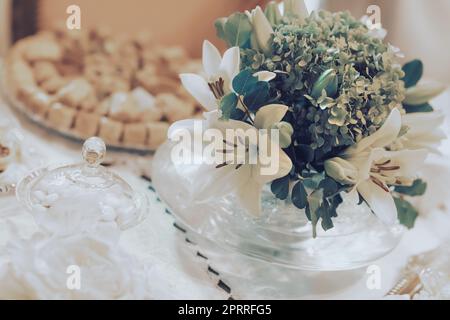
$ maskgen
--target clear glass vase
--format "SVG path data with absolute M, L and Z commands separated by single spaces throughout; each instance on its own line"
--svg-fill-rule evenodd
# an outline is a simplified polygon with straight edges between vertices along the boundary
M 235 196 L 230 194 L 201 201 L 193 201 L 200 171 L 199 166 L 174 164 L 171 160 L 171 143 L 167 142 L 155 153 L 152 176 L 155 188 L 160 196 L 170 208 L 178 221 L 185 227 L 194 241 L 200 246 L 211 247 L 212 244 L 235 254 L 239 254 L 255 259 L 290 268 L 314 271 L 333 271 L 354 269 L 368 265 L 391 251 L 399 242 L 403 229 L 400 225 L 387 227 L 374 215 L 366 205 L 358 205 L 349 199 L 344 199 L 344 203 L 338 209 L 338 217 L 333 220 L 335 227 L 325 232 L 318 225 L 316 238 L 312 238 L 312 226 L 306 217 L 304 210 L 297 209 L 289 200 L 280 200 L 275 198 L 268 188 L 262 194 L 262 216 L 256 219 L 248 215 L 240 206 Z

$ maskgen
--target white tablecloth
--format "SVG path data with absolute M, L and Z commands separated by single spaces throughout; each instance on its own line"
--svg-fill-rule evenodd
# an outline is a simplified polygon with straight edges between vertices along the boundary
M 447 140 L 442 148 L 445 158 L 432 158 L 425 168 L 431 178 L 429 195 L 418 203 L 422 210 L 422 215 L 418 220 L 415 228 L 407 233 L 398 247 L 389 255 L 374 263 L 381 269 L 381 288 L 370 290 L 366 284 L 368 275 L 365 269 L 346 272 L 309 273 L 295 272 L 297 279 L 282 293 L 270 289 L 270 283 L 261 283 L 256 279 L 246 279 L 233 275 L 215 275 L 208 267 L 220 271 L 220 266 L 214 266 L 214 259 L 206 260 L 197 254 L 202 249 L 186 242 L 183 233 L 173 227 L 173 217 L 167 213 L 164 204 L 157 200 L 157 195 L 148 189 L 150 183 L 139 177 L 145 172 L 150 176 L 151 156 L 141 158 L 124 154 L 112 154 L 115 165 L 111 167 L 136 188 L 149 193 L 152 200 L 151 209 L 147 219 L 135 228 L 126 231 L 121 235 L 120 245 L 128 252 L 134 255 L 142 262 L 152 267 L 151 283 L 154 299 L 226 299 L 231 296 L 236 299 L 280 298 L 307 299 L 375 299 L 382 298 L 398 278 L 399 271 L 409 256 L 434 248 L 445 241 L 450 227 L 450 210 L 448 181 L 450 181 L 450 170 L 447 163 L 450 158 L 450 144 Z M 45 130 L 36 127 L 20 116 L 10 111 L 6 104 L 0 101 L 0 117 L 18 118 L 28 144 L 33 146 L 44 158 L 44 164 L 65 164 L 81 161 L 80 145 L 49 134 Z M 11 223 L 15 225 L 23 237 L 29 237 L 37 228 L 31 215 L 18 206 L 13 196 L 0 196 L 0 208 L 17 206 L 14 214 L 7 216 L 0 216 L 0 246 L 6 244 L 11 238 L 7 230 Z M 450 91 L 436 100 L 436 104 L 448 115 L 450 111 Z M 448 116 L 446 126 L 447 132 L 450 132 L 450 121 Z M 231 291 L 225 290 L 229 287 Z

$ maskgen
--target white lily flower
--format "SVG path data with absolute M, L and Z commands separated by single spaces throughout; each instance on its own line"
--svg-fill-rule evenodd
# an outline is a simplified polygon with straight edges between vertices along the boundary
M 417 175 L 418 170 L 423 164 L 427 155 L 426 149 L 415 150 L 387 151 L 385 148 L 393 143 L 397 138 L 401 130 L 402 122 L 400 111 L 394 108 L 382 127 L 373 134 L 363 139 L 355 145 L 346 150 L 338 160 L 335 158 L 325 161 L 325 167 L 327 174 L 338 181 L 346 184 L 350 181 L 354 181 L 354 186 L 362 197 L 373 211 L 381 220 L 387 224 L 393 224 L 397 219 L 397 212 L 394 200 L 390 191 L 389 187 L 393 185 L 411 185 Z M 345 180 L 337 173 L 352 172 L 352 176 Z M 336 170 L 335 166 L 345 160 L 345 170 Z
M 217 48 L 206 39 L 203 44 L 203 65 L 206 78 L 196 74 L 181 74 L 180 77 L 183 85 L 186 89 L 205 109 L 210 111 L 218 109 L 220 99 L 232 91 L 231 84 L 234 77 L 239 73 L 240 67 L 240 51 L 239 47 L 233 47 L 227 50 L 222 57 Z
M 260 6 L 258 6 L 250 12 L 246 10 L 246 13 L 253 27 L 254 35 L 255 36 L 252 40 L 252 48 L 262 50 L 265 54 L 270 55 L 271 51 L 270 40 L 274 32 L 272 27 L 269 21 L 262 10 Z
M 443 93 L 447 88 L 443 85 L 439 83 L 435 83 L 429 82 L 431 83 L 427 83 L 419 84 L 413 87 L 407 89 L 406 92 L 404 103 L 408 105 L 420 105 L 426 103 Z
M 388 148 L 393 151 L 405 149 L 413 150 L 422 149 L 426 149 L 431 152 L 440 153 L 438 149 L 441 142 L 447 137 L 442 127 L 446 116 L 441 112 L 433 111 L 435 112 L 427 112 L 409 113 L 402 116 L 402 123 L 406 128 L 407 132 L 396 139 Z
M 226 136 L 226 131 L 232 129 L 236 136 L 234 141 L 224 140 L 218 152 L 223 153 L 224 158 L 228 159 L 230 154 L 234 160 L 213 166 L 204 172 L 205 183 L 199 182 L 200 188 L 197 192 L 197 201 L 220 195 L 235 192 L 244 209 L 254 216 L 259 216 L 261 211 L 261 193 L 264 185 L 272 181 L 286 176 L 292 168 L 292 162 L 285 152 L 281 149 L 278 143 L 267 136 L 263 139 L 258 139 L 255 145 L 249 137 L 253 136 L 258 137 L 260 128 L 270 130 L 276 124 L 280 122 L 288 110 L 288 106 L 273 104 L 260 108 L 255 117 L 253 126 L 241 121 L 232 120 L 216 122 L 215 128 L 219 130 Z M 267 170 L 270 164 L 262 162 L 261 152 L 263 150 L 273 150 L 275 154 L 266 154 L 271 159 L 277 161 L 277 165 L 274 171 Z M 257 156 L 252 158 L 252 151 L 256 152 Z M 240 154 L 241 150 L 245 151 L 244 155 Z
M 305 18 L 307 18 L 309 15 L 306 5 L 304 1 L 305 0 L 285 0 L 284 3 L 284 15 L 293 15 L 299 18 L 302 23 L 304 22 Z

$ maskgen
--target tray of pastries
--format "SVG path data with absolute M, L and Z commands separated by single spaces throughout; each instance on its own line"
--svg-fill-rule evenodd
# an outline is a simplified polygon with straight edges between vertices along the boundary
M 152 43 L 151 38 L 142 34 L 134 37 L 114 35 L 106 30 L 94 29 L 87 31 L 56 29 L 22 39 L 13 46 L 4 62 L 3 75 L 3 90 L 11 104 L 34 122 L 66 137 L 82 141 L 90 136 L 100 136 L 110 147 L 136 151 L 152 151 L 165 141 L 170 124 L 181 119 L 194 117 L 202 112 L 201 108 L 184 89 L 179 81 L 178 74 L 186 72 L 199 72 L 201 68 L 199 60 L 192 60 L 182 48 L 156 45 Z

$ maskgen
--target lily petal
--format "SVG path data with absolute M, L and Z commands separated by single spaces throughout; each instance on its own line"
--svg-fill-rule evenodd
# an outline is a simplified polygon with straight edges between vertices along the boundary
M 240 203 L 245 210 L 253 216 L 258 217 L 261 215 L 261 194 L 263 186 L 254 181 L 250 179 L 238 189 L 237 195 Z
M 423 166 L 428 154 L 427 150 L 424 149 L 416 150 L 387 151 L 382 149 L 378 149 L 374 151 L 373 158 L 376 162 L 379 159 L 388 159 L 391 161 L 390 165 L 399 166 L 400 168 L 396 171 L 396 175 L 400 177 L 409 178 L 416 178 L 421 167 Z
M 369 180 L 367 180 L 362 182 L 357 186 L 357 190 L 372 210 L 382 222 L 388 225 L 394 224 L 397 220 L 397 211 L 395 203 L 391 194 L 387 192 L 377 185 Z
M 218 73 L 221 63 L 222 58 L 220 53 L 218 49 L 210 42 L 206 39 L 203 43 L 203 66 L 206 73 L 209 78 L 212 77 Z
M 232 47 L 225 51 L 223 58 L 220 65 L 220 70 L 225 73 L 228 77 L 229 81 L 233 81 L 231 80 L 239 73 L 240 67 L 240 51 L 239 47 Z
M 288 156 L 283 150 L 278 148 L 277 151 L 278 155 L 272 155 L 273 157 L 277 157 L 277 159 L 271 159 L 273 160 L 278 162 L 278 166 L 273 174 L 264 174 L 267 170 L 267 166 L 263 166 L 262 162 L 258 162 L 258 164 L 252 166 L 252 178 L 260 184 L 263 185 L 273 181 L 280 178 L 284 177 L 289 174 L 291 170 L 293 165 L 291 160 Z M 271 163 L 271 165 L 277 164 L 276 162 L 275 163 Z
M 272 125 L 281 121 L 285 115 L 288 110 L 287 106 L 280 104 L 272 104 L 270 105 L 264 106 L 257 111 L 254 122 L 256 128 L 261 129 L 269 129 Z
M 346 150 L 344 154 L 350 154 L 350 155 L 359 153 L 365 150 L 370 147 L 375 148 L 381 148 L 391 144 L 396 140 L 400 132 L 402 123 L 401 119 L 401 115 L 399 110 L 395 108 L 391 112 L 390 114 L 381 128 L 371 135 L 363 139 L 355 145 Z
M 271 54 L 271 47 L 269 43 L 270 40 L 274 31 L 271 25 L 261 8 L 261 7 L 257 6 L 252 12 L 253 20 L 252 18 L 253 27 L 259 47 L 263 50 L 264 53 L 268 55 Z
M 205 79 L 198 75 L 194 74 L 181 74 L 180 77 L 182 83 L 186 90 L 206 109 L 211 111 L 219 108 L 218 103 L 216 99 L 210 89 Z
M 284 9 L 284 15 L 288 15 L 291 14 L 297 16 L 302 22 L 309 15 L 304 0 L 285 0 L 284 3 L 285 4 Z
M 203 165 L 201 172 L 197 177 L 196 183 L 197 187 L 195 200 L 202 201 L 219 196 L 223 196 L 240 189 L 240 188 L 251 180 L 251 166 L 247 165 L 243 165 L 238 169 L 236 169 L 236 165 L 231 164 L 217 169 L 215 166 L 209 166 Z
M 254 74 L 258 79 L 260 81 L 270 82 L 272 80 L 276 78 L 276 74 L 274 72 L 266 71 L 260 71 Z

